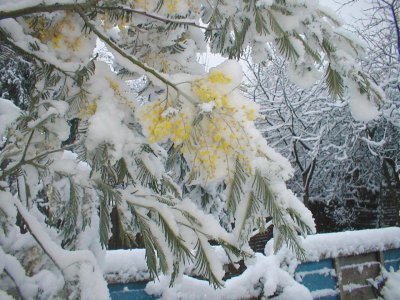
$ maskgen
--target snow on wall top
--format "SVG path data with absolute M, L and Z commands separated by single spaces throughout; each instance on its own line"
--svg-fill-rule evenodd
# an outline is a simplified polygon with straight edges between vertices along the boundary
M 123 283 L 130 282 L 137 282 L 150 280 L 150 275 L 146 263 L 145 249 L 130 249 L 128 250 L 108 250 L 106 253 L 104 269 L 105 278 L 107 282 L 112 283 L 119 282 Z M 222 248 L 218 246 L 213 247 L 215 258 L 223 264 L 228 264 L 229 260 Z M 196 275 L 193 264 L 185 267 L 185 273 L 195 275 Z
M 400 228 L 396 227 L 389 227 L 390 228 L 360 230 L 358 231 L 350 231 L 334 233 L 329 233 L 310 235 L 303 239 L 302 240 L 303 247 L 306 253 L 305 261 L 318 261 L 325 258 L 334 258 L 340 256 L 356 255 L 369 252 L 382 251 L 389 249 L 400 248 Z M 273 253 L 272 246 L 274 241 L 269 241 L 264 252 L 267 254 Z
M 400 228 L 394 227 L 389 228 L 364 230 L 310 235 L 301 241 L 306 252 L 306 257 L 305 261 L 316 261 L 326 258 L 334 258 L 340 256 L 355 255 L 359 254 L 396 248 L 400 248 Z M 145 253 L 145 249 L 134 249 L 130 250 L 115 250 L 107 251 L 105 267 L 105 272 L 107 281 L 112 282 L 118 282 L 139 281 L 148 280 L 150 276 L 146 264 Z M 226 259 L 218 247 L 215 248 L 218 259 L 224 263 L 228 263 L 227 257 Z M 272 246 L 274 241 L 270 240 L 267 244 L 265 254 L 273 254 Z M 288 249 L 283 249 L 279 252 L 284 256 Z M 190 266 L 187 273 L 191 273 Z
M 146 263 L 145 254 L 145 249 L 133 249 L 131 250 L 111 250 L 107 251 L 106 255 L 104 272 L 106 280 L 111 283 L 116 282 L 129 282 L 144 281 L 149 280 L 150 276 Z

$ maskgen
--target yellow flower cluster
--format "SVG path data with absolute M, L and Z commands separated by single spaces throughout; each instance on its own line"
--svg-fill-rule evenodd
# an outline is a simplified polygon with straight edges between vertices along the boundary
M 108 14 L 104 14 L 101 19 L 102 23 L 102 27 L 107 31 L 115 27 L 118 27 L 120 36 L 128 34 L 127 33 L 127 27 L 129 24 L 129 22 L 125 19 L 124 18 L 120 19 L 116 19 L 112 18 L 113 17 Z
M 134 8 L 137 8 L 146 10 L 150 9 L 148 7 L 147 0 L 132 0 L 132 4 Z
M 187 1 L 189 9 L 197 14 L 200 14 L 202 10 L 201 7 L 202 7 L 201 5 L 201 1 L 199 4 L 199 1 L 195 0 L 189 0 Z
M 214 101 L 215 105 L 218 109 L 222 110 L 222 113 L 229 114 L 237 113 L 239 110 L 236 106 L 229 103 L 228 97 L 230 91 L 224 92 L 219 91 L 218 87 L 231 83 L 232 79 L 225 75 L 222 71 L 214 70 L 204 79 L 197 80 L 192 83 L 192 89 L 193 91 L 202 103 L 206 103 Z M 256 118 L 256 116 L 254 108 L 249 107 L 246 105 L 242 105 L 240 110 L 241 110 L 249 121 L 254 121 Z
M 141 57 L 142 61 L 148 65 L 164 73 L 167 73 L 172 72 L 170 64 L 165 54 L 161 53 L 158 53 L 151 52 L 147 53 Z
M 153 11 L 155 10 L 157 6 L 157 2 L 156 1 L 142 0 L 132 0 L 131 2 L 133 7 L 139 9 L 141 9 L 149 11 Z M 164 0 L 164 4 L 169 14 L 173 14 L 177 12 L 178 4 L 180 0 Z
M 206 79 L 210 82 L 214 84 L 226 84 L 231 82 L 232 80 L 232 79 L 226 76 L 223 72 L 218 70 L 213 70 L 215 71 L 210 72 Z
M 176 13 L 177 9 L 177 7 L 179 0 L 165 0 L 165 5 L 167 9 L 169 14 L 173 14 Z
M 129 108 L 130 109 L 134 110 L 136 106 L 136 103 L 125 96 L 124 89 L 123 85 L 113 78 L 105 76 L 103 83 L 104 89 L 101 93 L 97 93 L 97 90 L 91 93 L 92 97 L 88 97 L 83 102 L 78 112 L 79 118 L 85 119 L 90 117 L 96 114 L 98 101 L 104 96 L 104 91 L 107 87 L 113 93 L 114 97 L 111 98 L 115 99 L 119 103 Z M 110 93 L 107 93 L 109 98 Z
M 243 104 L 241 96 L 236 90 L 232 79 L 219 69 L 211 71 L 206 77 L 191 82 L 191 87 L 193 94 L 193 99 L 197 100 L 198 104 L 183 100 L 176 109 L 165 101 L 157 101 L 147 104 L 138 111 L 138 115 L 141 119 L 150 142 L 160 142 L 169 139 L 177 146 L 184 155 L 189 164 L 192 171 L 201 174 L 203 180 L 207 181 L 212 179 L 231 176 L 236 159 L 239 158 L 246 169 L 250 170 L 249 158 L 256 152 L 255 147 L 252 142 L 252 136 L 247 133 L 248 122 L 255 120 L 256 112 L 252 105 Z M 201 109 L 202 105 L 213 102 L 204 113 Z
M 86 118 L 91 116 L 95 114 L 97 110 L 97 105 L 96 101 L 94 101 L 89 103 L 88 103 L 82 107 L 81 108 L 79 111 L 78 116 L 81 118 Z
M 207 179 L 213 179 L 217 174 L 217 168 L 225 166 L 225 171 L 229 176 L 230 168 L 238 157 L 245 167 L 249 168 L 248 160 L 244 154 L 254 151 L 250 142 L 252 138 L 248 136 L 244 123 L 255 119 L 255 109 L 244 105 L 238 107 L 236 101 L 229 101 L 232 87 L 226 86 L 232 83 L 232 79 L 220 70 L 212 70 L 205 78 L 192 82 L 192 90 L 199 100 L 200 103 L 207 103 L 213 101 L 215 106 L 212 112 L 200 122 L 201 123 L 192 129 L 197 133 L 198 138 L 195 142 L 182 148 L 184 151 L 187 146 L 189 152 L 191 150 L 198 154 L 194 157 L 193 166 L 199 170 L 206 171 Z
M 198 125 L 193 128 L 193 133 L 190 140 L 182 145 L 181 151 L 185 154 L 192 154 L 191 156 L 187 155 L 191 164 L 193 170 L 206 173 L 206 179 L 212 179 L 217 175 L 217 171 L 228 174 L 230 173 L 230 165 L 232 165 L 237 157 L 245 164 L 247 160 L 244 159 L 243 152 L 245 149 L 250 147 L 249 139 L 242 133 L 243 129 L 240 124 L 233 119 L 214 116 L 214 117 L 205 119 Z M 223 170 L 216 169 L 221 167 Z
M 79 49 L 81 42 L 80 36 L 69 36 L 64 32 L 72 32 L 77 30 L 75 23 L 70 13 L 66 13 L 66 15 L 60 20 L 54 23 L 44 17 L 39 17 L 35 22 L 33 18 L 28 21 L 30 26 L 35 28 L 36 36 L 42 43 L 50 44 L 54 49 L 59 49 L 63 43 L 70 49 L 75 51 Z
M 173 141 L 176 146 L 181 144 L 189 139 L 192 128 L 189 118 L 184 112 L 178 111 L 172 111 L 168 114 L 167 108 L 161 101 L 156 101 L 143 107 L 140 115 L 147 127 L 149 140 L 151 143 L 160 142 L 169 139 Z

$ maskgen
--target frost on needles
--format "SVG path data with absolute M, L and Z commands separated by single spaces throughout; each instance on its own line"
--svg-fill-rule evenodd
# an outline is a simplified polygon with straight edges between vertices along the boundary
M 216 288 L 224 285 L 222 265 L 217 261 L 211 242 L 220 244 L 232 263 L 253 255 L 247 243 L 252 233 L 270 218 L 275 226 L 275 249 L 286 243 L 300 257 L 304 254 L 298 236 L 316 231 L 311 214 L 284 184 L 294 173 L 289 162 L 267 145 L 254 123 L 258 115 L 258 105 L 244 98 L 240 91 L 243 73 L 238 61 L 245 49 L 250 49 L 254 63 L 269 60 L 269 49 L 274 49 L 290 63 L 293 79 L 325 77 L 331 94 L 340 98 L 347 92 L 357 92 L 357 104 L 353 107 L 373 106 L 382 100 L 382 93 L 354 61 L 363 53 L 363 45 L 344 33 L 339 20 L 315 1 L 240 1 L 143 0 L 126 1 L 26 0 L 0 3 L 0 62 L 15 61 L 8 70 L 16 78 L 25 78 L 33 83 L 14 92 L 1 85 L 3 95 L 0 101 L 0 273 L 2 294 L 14 292 L 25 298 L 108 299 L 108 292 L 102 274 L 104 251 L 111 236 L 111 227 L 118 226 L 119 239 L 127 247 L 135 246 L 135 235 L 141 234 L 145 248 L 147 265 L 153 279 L 161 273 L 170 275 L 170 285 L 181 278 L 185 266 L 193 262 L 197 274 Z M 207 71 L 196 57 L 208 49 L 227 58 L 224 63 Z M 104 44 L 103 52 L 94 52 L 97 40 Z M 102 61 L 104 53 L 113 58 L 111 63 Z M 110 213 L 115 210 L 117 222 L 111 223 Z

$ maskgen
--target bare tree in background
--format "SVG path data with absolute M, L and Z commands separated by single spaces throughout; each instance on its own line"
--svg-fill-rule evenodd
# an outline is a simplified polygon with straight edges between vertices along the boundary
M 255 65 L 249 59 L 245 59 L 249 71 L 247 75 L 248 85 L 244 89 L 246 94 L 253 99 L 262 99 L 260 103 L 264 117 L 258 124 L 271 144 L 290 160 L 295 169 L 295 176 L 290 185 L 293 190 L 302 197 L 305 204 L 313 211 L 319 231 L 337 231 L 342 229 L 381 227 L 399 224 L 398 219 L 400 192 L 399 171 L 400 167 L 400 92 L 399 1 L 374 1 L 372 7 L 366 11 L 367 17 L 359 21 L 361 25 L 354 31 L 367 43 L 367 55 L 362 61 L 363 67 L 369 72 L 376 83 L 385 91 L 387 99 L 381 109 L 381 117 L 366 124 L 354 120 L 349 111 L 346 101 L 335 100 L 330 97 L 322 80 L 308 88 L 300 88 L 291 82 L 284 59 L 276 59 L 275 54 L 271 52 L 271 62 L 261 65 Z

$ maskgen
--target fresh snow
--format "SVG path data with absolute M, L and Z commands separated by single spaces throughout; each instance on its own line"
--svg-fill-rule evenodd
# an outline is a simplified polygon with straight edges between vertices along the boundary
M 311 292 L 313 299 L 326 297 L 331 296 L 335 296 L 339 294 L 340 292 L 340 290 L 338 289 L 332 290 L 334 289 L 323 289 L 321 290 L 313 291 Z
M 369 252 L 382 251 L 386 249 L 400 248 L 400 228 L 394 227 L 389 228 L 375 229 L 371 229 L 355 231 L 351 231 L 310 235 L 305 238 L 302 243 L 306 253 L 306 261 L 318 261 L 323 258 L 332 258 L 340 256 L 352 255 L 356 255 Z
M 352 115 L 355 120 L 363 122 L 367 122 L 372 120 L 378 118 L 380 113 L 376 105 L 372 102 L 367 100 L 364 95 L 360 93 L 359 88 L 354 85 L 349 87 L 349 105 Z
M 382 290 L 382 294 L 385 300 L 396 300 L 400 299 L 400 272 L 396 271 L 387 272 L 383 271 L 383 276 L 386 280 L 385 284 Z
M 310 271 L 296 272 L 296 279 L 297 281 L 301 281 L 302 279 L 303 278 L 308 275 L 317 275 L 332 276 L 336 276 L 336 272 L 334 269 L 330 269 L 326 267 L 324 267 L 324 268 L 316 270 Z
M 210 102 L 199 104 L 200 112 L 203 113 L 209 113 L 213 111 L 211 110 L 213 110 L 215 106 L 215 102 L 214 101 L 210 101 Z
M 279 266 L 279 260 L 274 256 L 265 257 L 264 255 L 256 254 L 254 258 L 248 262 L 248 267 L 241 276 L 231 278 L 226 281 L 224 287 L 219 289 L 212 288 L 206 281 L 200 280 L 185 275 L 169 289 L 169 278 L 161 276 L 159 280 L 149 283 L 146 288 L 146 292 L 153 295 L 159 296 L 163 299 L 196 299 L 200 300 L 207 299 L 213 299 L 217 300 L 222 299 L 230 300 L 257 297 L 263 292 L 263 295 L 267 297 L 274 295 L 275 292 L 282 291 L 278 299 L 285 300 L 293 299 L 293 295 L 299 295 L 301 299 L 308 300 L 312 299 L 310 292 L 303 286 L 295 281 L 290 274 L 282 270 Z
M 19 117 L 20 113 L 20 109 L 16 106 L 9 100 L 1 98 L 0 99 L 0 146 L 1 144 L 1 140 L 7 128 Z
M 110 250 L 106 252 L 104 271 L 106 280 L 111 283 L 115 283 L 119 282 L 123 283 L 128 282 L 135 282 L 146 281 L 150 279 L 150 274 L 147 267 L 146 263 L 145 254 L 145 249 L 134 249 L 130 250 Z

